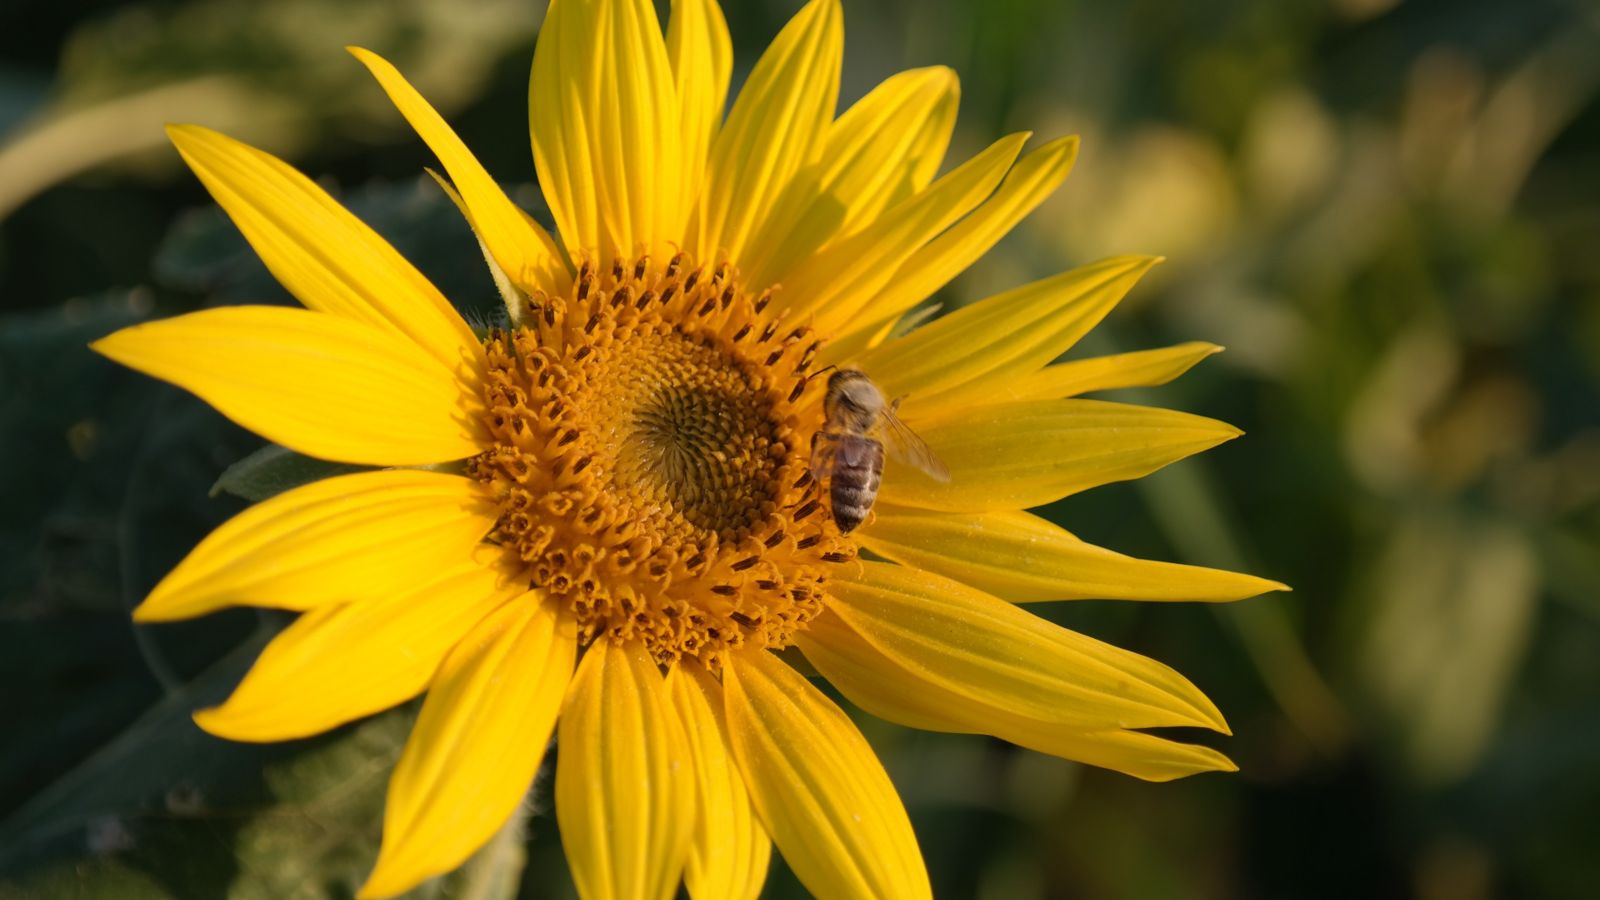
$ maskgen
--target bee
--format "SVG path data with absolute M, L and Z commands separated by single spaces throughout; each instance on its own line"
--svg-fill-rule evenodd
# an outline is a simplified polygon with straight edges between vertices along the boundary
M 949 481 L 950 472 L 929 447 L 896 416 L 901 397 L 890 402 L 867 375 L 856 369 L 838 369 L 829 377 L 823 402 L 826 424 L 813 438 L 811 468 L 815 477 L 828 482 L 833 518 L 842 533 L 849 533 L 861 524 L 871 509 L 880 486 L 886 450 L 897 460 L 914 466 L 941 482 Z

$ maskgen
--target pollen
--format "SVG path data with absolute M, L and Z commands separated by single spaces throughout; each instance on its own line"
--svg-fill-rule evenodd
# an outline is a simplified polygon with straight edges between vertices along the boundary
M 469 473 L 492 488 L 502 511 L 491 537 L 525 572 L 529 587 L 565 605 L 575 617 L 581 642 L 642 640 L 662 665 L 688 654 L 716 667 L 723 651 L 749 644 L 779 649 L 820 610 L 830 571 L 855 558 L 855 546 L 836 531 L 810 469 L 810 442 L 821 421 L 817 393 L 806 376 L 820 343 L 804 328 L 780 328 L 772 291 L 752 297 L 739 287 L 727 266 L 700 269 L 680 254 L 661 266 L 644 259 L 600 270 L 585 264 L 566 296 L 533 295 L 522 325 L 487 337 L 486 424 L 493 446 L 470 462 Z

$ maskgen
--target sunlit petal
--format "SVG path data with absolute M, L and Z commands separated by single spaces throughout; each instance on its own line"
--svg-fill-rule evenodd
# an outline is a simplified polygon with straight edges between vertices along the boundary
M 1044 399 L 1073 396 L 1091 392 L 1125 388 L 1158 386 L 1172 381 L 1210 355 L 1220 352 L 1224 348 L 1205 342 L 1191 342 L 1170 347 L 1088 358 L 1057 364 L 1016 380 L 1008 395 L 1014 399 Z
M 1219 752 L 1200 745 L 1188 744 L 1136 731 L 1112 727 L 1088 727 L 1068 721 L 1031 719 L 1000 707 L 986 705 L 922 677 L 878 649 L 836 615 L 827 612 L 798 640 L 808 659 L 836 688 L 861 708 L 884 719 L 923 730 L 989 734 L 1036 751 L 1154 781 L 1164 781 L 1208 771 L 1234 771 L 1237 767 Z
M 625 647 L 604 639 L 590 646 L 578 667 L 560 723 L 560 750 L 556 780 L 556 808 L 563 844 L 580 896 L 587 900 L 666 900 L 677 890 L 693 832 L 695 778 L 682 729 L 655 661 L 638 645 Z
M 485 843 L 508 818 L 527 793 L 554 728 L 573 669 L 577 642 L 570 621 L 563 623 L 554 606 L 535 593 L 508 601 L 473 628 L 444 660 L 432 682 L 416 724 L 392 776 L 385 808 L 383 844 L 376 867 L 362 890 L 362 896 L 387 897 L 405 891 L 429 877 L 454 868 Z
M 133 615 L 142 622 L 190 618 L 236 604 L 304 610 L 328 604 L 370 600 L 405 592 L 462 560 L 493 526 L 498 508 L 479 483 L 460 476 L 413 470 L 386 470 L 328 478 L 280 494 L 249 508 L 210 533 L 151 593 Z
M 882 503 L 875 505 L 873 520 L 857 534 L 865 546 L 878 555 L 948 577 L 1011 602 L 1086 599 L 1113 599 L 1155 601 L 1232 601 L 1287 587 L 1274 581 L 1216 569 L 1133 558 L 1086 543 L 1052 523 L 1029 513 L 1011 510 L 958 513 L 932 512 Z
M 1073 399 L 1000 403 L 958 409 L 931 420 L 905 417 L 951 470 L 949 482 L 939 482 L 912 467 L 890 463 L 880 494 L 881 500 L 920 508 L 956 511 L 987 511 L 1036 507 L 1094 486 L 1136 478 L 1240 435 L 1238 429 L 1214 420 L 1170 410 L 1098 401 Z
M 934 294 L 979 259 L 1062 184 L 1070 172 L 1077 155 L 1079 141 L 1075 136 L 1052 141 L 1021 158 L 992 197 L 977 209 L 906 259 L 882 291 L 865 303 L 857 315 L 864 321 L 874 321 L 889 315 L 901 313 Z
M 275 741 L 310 736 L 415 697 L 427 686 L 445 655 L 475 625 L 516 591 L 497 570 L 473 562 L 461 564 L 427 581 L 416 590 L 366 602 L 314 609 L 304 614 L 270 642 L 243 681 L 223 705 L 195 713 L 195 722 L 217 736 L 243 741 Z
M 367 50 L 355 47 L 346 48 L 372 72 L 398 109 L 438 157 L 455 186 L 469 214 L 474 229 L 490 251 L 502 271 L 524 292 L 540 289 L 552 292 L 564 291 L 570 278 L 559 251 L 548 233 L 512 202 L 450 127 L 390 62 Z
M 853 323 L 861 307 L 893 277 L 897 268 L 917 250 L 990 196 L 1001 182 L 1029 135 L 1022 133 L 1003 138 L 930 185 L 927 189 L 896 204 L 865 228 L 819 252 L 784 284 L 785 295 L 794 303 L 795 316 L 814 316 L 819 330 L 829 335 Z
M 758 897 L 764 884 L 771 855 L 771 842 L 752 808 L 749 795 L 729 750 L 722 687 L 699 663 L 682 659 L 666 679 L 676 712 L 684 726 L 698 787 L 696 823 L 684 879 L 690 895 L 698 900 L 738 900 Z
M 760 286 L 786 281 L 794 268 L 806 265 L 816 250 L 837 236 L 854 233 L 891 206 L 924 189 L 937 170 L 949 141 L 959 98 L 959 82 L 954 72 L 942 66 L 906 71 L 890 77 L 844 113 L 831 127 L 820 158 L 798 173 L 740 262 L 746 281 Z
M 1007 386 L 1058 357 L 1098 323 L 1158 260 L 1150 257 L 1127 256 L 1108 259 L 1027 285 L 967 306 L 867 352 L 850 363 L 872 376 L 890 396 L 904 396 L 906 416 L 940 407 L 981 400 L 989 402 L 1007 399 Z
M 756 649 L 731 655 L 723 669 L 730 744 L 761 819 L 790 868 L 814 896 L 832 898 L 931 898 L 925 866 L 900 799 L 872 750 L 847 716 L 803 677 L 766 650 Z
M 463 458 L 480 451 L 482 424 L 473 412 L 479 405 L 443 367 L 409 340 L 389 329 L 328 314 L 284 307 L 241 306 L 212 309 L 128 327 L 92 344 L 96 351 L 122 364 L 189 390 L 232 420 L 270 440 L 306 454 L 330 460 L 373 465 L 419 465 Z
M 919 677 L 978 704 L 1028 718 L 1067 723 L 1086 729 L 1188 726 L 1227 730 L 1218 709 L 1188 680 L 1165 665 L 1053 624 L 1018 607 L 938 575 L 887 563 L 864 561 L 854 579 L 832 583 L 830 610 L 886 656 Z
M 174 125 L 167 132 L 182 156 L 232 219 L 276 278 L 308 308 L 399 331 L 454 373 L 473 382 L 482 368 L 482 348 L 465 322 L 438 290 L 390 245 L 305 176 L 277 158 L 211 130 L 195 125 Z
M 681 194 L 680 121 L 677 89 L 654 5 L 650 0 L 552 0 L 536 45 L 530 91 L 530 124 L 535 161 L 541 183 L 570 256 L 575 260 L 587 253 L 607 264 L 615 255 L 631 259 L 641 253 L 663 255 L 671 249 L 663 242 L 679 238 L 688 210 Z
M 843 38 L 842 14 L 838 0 L 812 0 L 791 19 L 760 58 L 743 85 L 723 127 L 712 142 L 707 180 L 689 229 L 686 248 L 702 262 L 713 262 L 724 257 L 741 261 L 747 243 L 800 169 L 818 157 L 837 102 Z
M 722 121 L 731 74 L 733 54 L 727 24 L 716 0 L 672 0 L 666 39 L 667 51 L 676 86 L 680 109 L 680 195 L 689 210 L 697 203 L 706 173 L 711 143 Z

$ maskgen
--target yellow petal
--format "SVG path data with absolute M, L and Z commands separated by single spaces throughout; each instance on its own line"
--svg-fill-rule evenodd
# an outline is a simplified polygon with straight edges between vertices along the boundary
M 516 591 L 496 570 L 470 561 L 445 571 L 414 590 L 370 601 L 308 611 L 272 640 L 233 694 L 221 706 L 196 712 L 195 721 L 208 732 L 232 740 L 261 742 L 286 740 L 313 735 L 408 700 L 426 687 L 447 652 L 475 625 Z
M 329 478 L 285 492 L 245 510 L 212 532 L 159 584 L 133 614 L 137 621 L 162 621 L 190 618 L 236 604 L 302 610 L 329 604 L 372 600 L 402 592 L 465 559 L 497 520 L 497 506 L 479 483 L 461 476 L 414 470 L 384 470 Z
M 402 332 L 450 370 L 474 384 L 483 367 L 483 347 L 453 307 L 431 283 L 383 239 L 302 174 L 275 157 L 201 126 L 169 125 L 168 134 L 184 158 L 280 282 L 308 308 Z
M 427 173 L 452 201 L 472 229 L 479 245 L 479 249 L 506 310 L 508 318 L 512 325 L 521 325 L 528 314 L 529 301 L 527 292 L 512 281 L 505 272 L 479 232 L 471 211 L 460 194 L 446 178 L 431 168 L 426 168 Z
M 563 625 L 554 605 L 533 592 L 507 602 L 474 627 L 447 656 L 433 679 L 415 727 L 391 778 L 385 810 L 382 848 L 375 869 L 360 892 L 363 897 L 389 897 L 461 864 L 499 829 L 527 794 L 552 733 L 573 669 L 577 641 L 570 623 Z
M 694 660 L 679 661 L 666 680 L 676 712 L 683 723 L 698 786 L 696 823 L 685 872 L 685 884 L 694 900 L 737 900 L 758 897 L 766 878 L 772 843 L 757 818 L 743 780 L 729 754 L 722 686 Z
M 1159 601 L 1232 601 L 1287 587 L 1269 580 L 1215 569 L 1139 559 L 1119 554 L 1084 542 L 1050 522 L 1029 513 L 1011 510 L 965 513 L 935 513 L 880 503 L 874 507 L 874 520 L 858 533 L 861 542 L 875 553 L 898 562 L 943 575 L 1012 602 L 1087 599 L 1113 599 Z
M 680 190 L 682 167 L 679 155 L 680 119 L 677 92 L 663 37 L 652 0 L 552 0 L 537 39 L 530 88 L 530 124 L 535 162 L 542 185 L 571 259 L 589 255 L 605 264 L 616 256 L 631 258 L 642 252 L 660 256 L 672 251 L 665 242 L 682 236 L 687 212 Z
M 434 108 L 412 87 L 392 64 L 364 48 L 348 47 L 349 51 L 368 68 L 405 118 L 438 157 L 465 202 L 473 228 L 492 253 L 501 270 L 524 292 L 540 289 L 554 293 L 564 292 L 571 278 L 552 238 L 508 197 Z
M 793 669 L 765 650 L 755 649 L 731 654 L 724 664 L 725 704 L 731 747 L 761 820 L 798 879 L 814 896 L 832 898 L 931 898 L 925 866 L 902 803 L 871 748 L 847 716 Z
M 882 292 L 866 303 L 858 314 L 862 319 L 873 320 L 905 311 L 938 291 L 991 249 L 1010 230 L 1057 189 L 1071 171 L 1080 143 L 1075 136 L 1052 141 L 1021 159 L 990 200 L 904 261 Z
M 347 318 L 292 308 L 243 306 L 211 309 L 125 328 L 90 345 L 96 351 L 124 365 L 191 391 L 233 421 L 276 443 L 318 458 L 369 465 L 420 465 L 463 458 L 481 451 L 480 401 L 435 360 L 394 331 Z
M 922 679 L 981 705 L 1032 719 L 1067 723 L 1087 729 L 1191 726 L 1227 730 L 1217 707 L 1184 677 L 1163 664 L 1066 629 L 987 594 L 938 575 L 888 563 L 863 561 L 856 577 L 832 583 L 830 609 L 882 653 Z
M 818 354 L 815 370 L 820 371 L 828 366 L 859 367 L 856 361 L 866 352 L 883 344 L 895 331 L 903 317 L 898 314 L 876 320 L 862 322 L 848 327 L 837 336 L 825 343 Z M 922 310 L 913 311 L 913 316 Z
M 707 180 L 690 227 L 690 252 L 705 263 L 726 257 L 738 264 L 755 229 L 768 219 L 772 208 L 799 170 L 817 158 L 837 102 L 843 39 L 842 14 L 838 0 L 811 0 L 782 30 L 757 63 L 739 93 L 725 123 L 712 142 Z
M 921 192 L 887 210 L 869 226 L 821 251 L 784 285 L 785 297 L 795 304 L 795 315 L 814 315 L 819 330 L 828 335 L 854 322 L 862 305 L 884 287 L 899 266 L 917 250 L 992 194 L 1029 136 L 1023 133 L 1004 137 Z
M 1007 387 L 1060 355 L 1097 324 L 1158 260 L 1150 257 L 1127 256 L 1108 259 L 1027 285 L 967 306 L 859 356 L 852 364 L 871 375 L 889 396 L 905 396 L 904 415 L 915 417 L 920 410 L 947 403 L 947 395 L 969 402 L 1007 399 Z
M 879 497 L 884 501 L 921 508 L 955 511 L 986 511 L 1035 507 L 1098 485 L 1137 478 L 1238 436 L 1239 430 L 1219 421 L 1170 410 L 1089 400 L 1073 399 L 1001 403 L 957 409 L 930 420 L 906 419 L 950 469 L 950 481 L 939 483 L 913 467 L 888 463 Z
M 835 183 L 860 186 L 835 191 L 848 204 L 843 232 L 848 233 L 904 199 L 922 191 L 932 182 L 945 156 L 955 124 L 960 98 L 959 79 L 955 71 L 943 65 L 905 71 L 890 77 L 841 115 L 830 128 L 824 156 L 832 169 L 840 172 Z
M 866 711 L 890 721 L 925 730 L 961 733 L 985 733 L 1046 754 L 1117 771 L 1150 781 L 1163 781 L 1207 771 L 1234 771 L 1238 768 L 1218 751 L 1125 729 L 1089 729 L 1070 723 L 1032 719 L 998 708 L 985 706 L 916 675 L 874 647 L 834 613 L 828 612 L 814 620 L 797 639 L 807 658 L 840 692 Z
M 581 661 L 561 718 L 556 783 L 556 811 L 566 854 L 579 894 L 585 900 L 635 899 L 664 900 L 675 893 L 684 867 L 694 823 L 694 776 L 681 725 L 676 717 L 663 680 L 653 659 L 639 646 L 622 647 L 607 639 L 591 645 Z
M 748 284 L 763 286 L 784 281 L 795 267 L 806 265 L 815 251 L 836 236 L 854 233 L 888 208 L 923 189 L 932 180 L 947 147 L 959 100 L 959 82 L 954 72 L 942 66 L 905 71 L 890 77 L 854 105 L 831 126 L 821 156 L 796 176 L 740 262 Z
M 1088 358 L 1057 364 L 1016 380 L 1007 395 L 1014 399 L 1046 399 L 1073 396 L 1095 391 L 1137 387 L 1151 387 L 1168 383 L 1184 373 L 1206 357 L 1222 351 L 1223 347 L 1203 342 L 1190 342 L 1171 347 Z
M 681 197 L 690 210 L 697 201 L 706 172 L 711 143 L 722 121 L 731 74 L 733 53 L 727 25 L 716 0 L 672 0 L 666 40 L 669 61 L 673 72 L 680 108 L 680 129 Z

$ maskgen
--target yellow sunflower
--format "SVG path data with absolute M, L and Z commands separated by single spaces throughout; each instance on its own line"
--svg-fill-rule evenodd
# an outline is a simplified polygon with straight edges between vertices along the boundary
M 195 716 L 204 729 L 232 740 L 273 741 L 311 735 L 427 693 L 390 784 L 380 856 L 362 894 L 389 896 L 458 865 L 512 816 L 559 728 L 555 815 L 581 896 L 670 898 L 681 879 L 695 898 L 754 897 L 763 885 L 772 843 L 818 897 L 927 897 L 929 880 L 908 818 L 884 770 L 850 719 L 779 652 L 790 646 L 863 710 L 919 728 L 992 735 L 1043 752 L 1154 780 L 1234 767 L 1221 753 L 1145 732 L 1170 725 L 1227 730 L 1214 704 L 1171 668 L 1038 619 L 1017 603 L 1078 598 L 1234 600 L 1282 586 L 1247 575 L 1134 559 L 1086 544 L 1026 510 L 1107 482 L 1134 478 L 1238 435 L 1230 426 L 1188 414 L 1071 397 L 1089 391 L 1166 382 L 1218 348 L 1202 343 L 1053 365 L 1157 260 L 1113 257 L 980 301 L 904 334 L 903 317 L 976 260 L 1066 178 L 1078 145 L 1068 137 L 1019 156 L 1029 135 L 1010 135 L 939 176 L 959 100 L 955 74 L 935 67 L 896 74 L 835 119 L 842 41 L 839 0 L 811 0 L 774 39 L 724 118 L 732 50 L 715 0 L 675 0 L 664 35 L 650 0 L 553 0 L 539 37 L 529 90 L 533 157 L 559 240 L 512 203 L 436 113 L 384 59 L 354 49 L 440 161 L 505 296 L 508 324 L 480 336 L 396 250 L 301 174 L 272 156 L 194 125 L 171 128 L 176 147 L 280 281 L 307 308 L 221 307 L 122 330 L 93 345 L 111 359 L 188 389 L 243 426 L 304 455 L 379 468 L 311 483 L 250 508 L 209 535 L 138 607 L 139 621 L 174 620 L 240 604 L 300 610 L 225 703 Z M 848 535 L 834 521 L 825 467 L 812 468 L 829 367 L 866 373 L 950 470 L 943 482 L 891 459 L 867 523 Z

